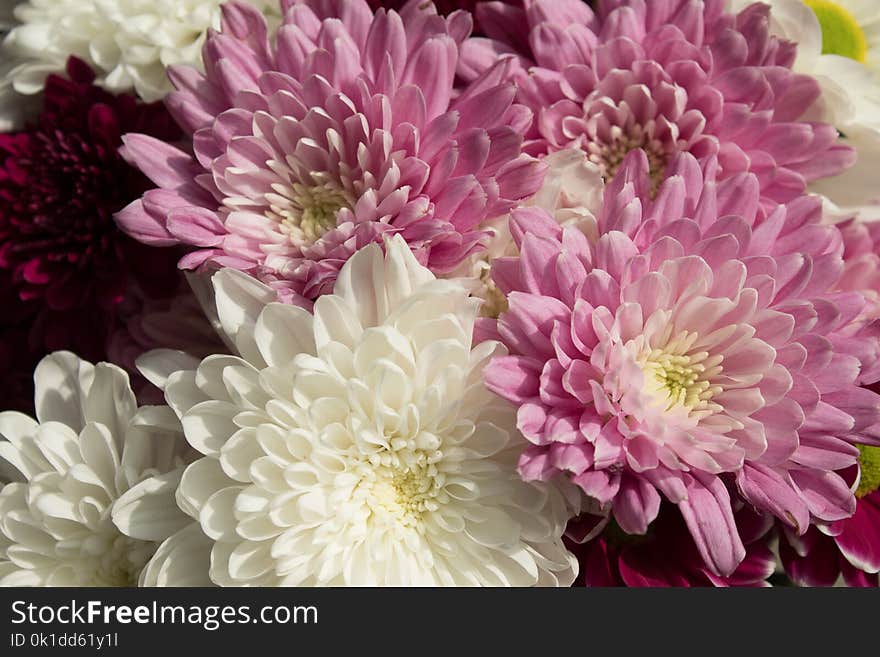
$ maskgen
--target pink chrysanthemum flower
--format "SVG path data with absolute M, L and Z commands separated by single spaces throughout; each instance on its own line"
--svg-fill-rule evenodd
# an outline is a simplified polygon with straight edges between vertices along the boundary
M 856 509 L 852 517 L 815 528 L 800 537 L 784 527 L 780 533 L 780 556 L 787 575 L 797 584 L 807 586 L 831 586 L 841 578 L 850 586 L 878 586 L 880 567 L 880 448 L 869 446 L 859 446 L 859 481 L 855 491 Z M 848 220 L 838 225 L 844 240 L 844 273 L 837 286 L 842 290 L 862 290 L 868 300 L 861 315 L 861 326 L 855 325 L 859 332 L 874 336 L 875 348 L 880 349 L 877 321 L 880 316 L 880 223 L 867 223 Z M 877 381 L 880 359 L 876 355 L 868 360 L 862 372 L 862 379 L 868 383 Z M 870 387 L 877 392 L 880 387 L 874 382 Z
M 374 15 L 364 0 L 284 2 L 284 22 L 271 40 L 263 16 L 245 4 L 225 4 L 221 34 L 209 34 L 204 55 L 206 74 L 173 66 L 169 73 L 177 89 L 166 103 L 193 140 L 193 155 L 144 135 L 127 135 L 124 154 L 160 186 L 116 216 L 122 228 L 138 239 L 152 245 L 185 244 L 195 248 L 179 263 L 192 269 L 208 262 L 249 271 L 302 304 L 330 289 L 341 265 L 359 248 L 388 232 L 402 235 L 420 259 L 435 272 L 451 271 L 486 238 L 480 223 L 503 213 L 538 188 L 544 170 L 536 160 L 521 153 L 522 133 L 532 120 L 529 110 L 513 103 L 515 87 L 503 81 L 508 63 L 501 62 L 459 93 L 453 85 L 460 43 L 471 30 L 471 17 L 463 11 L 441 18 L 430 4 L 411 2 L 399 13 L 380 10 Z
M 723 0 L 604 0 L 595 12 L 579 0 L 524 0 L 519 8 L 493 2 L 479 5 L 475 12 L 487 38 L 471 38 L 463 48 L 462 74 L 467 77 L 485 69 L 501 55 L 508 54 L 519 64 L 520 100 L 535 111 L 533 153 L 578 146 L 611 178 L 628 152 L 638 147 L 648 152 L 654 190 L 663 179 L 670 157 L 684 150 L 698 157 L 717 154 L 723 177 L 749 170 L 759 178 L 763 197 L 784 203 L 802 193 L 809 181 L 838 174 L 855 161 L 853 150 L 838 143 L 838 132 L 830 125 L 798 120 L 821 92 L 813 78 L 791 72 L 796 46 L 768 35 L 768 5 L 755 4 L 736 16 L 725 13 Z
M 856 464 L 856 442 L 879 442 L 880 396 L 858 385 L 863 361 L 874 354 L 874 338 L 850 330 L 866 304 L 862 293 L 836 290 L 843 268 L 841 237 L 836 227 L 821 224 L 821 203 L 807 196 L 767 213 L 760 202 L 758 180 L 750 173 L 715 182 L 716 162 L 681 154 L 669 164 L 669 175 L 652 201 L 648 157 L 635 150 L 606 191 L 597 240 L 591 242 L 578 229 L 561 227 L 540 209 L 514 210 L 510 227 L 521 254 L 493 262 L 493 279 L 508 298 L 509 310 L 485 330 L 505 342 L 511 355 L 495 360 L 486 373 L 489 388 L 519 406 L 518 427 L 533 444 L 522 456 L 519 469 L 526 479 L 544 479 L 563 472 L 613 514 L 616 523 L 628 534 L 643 534 L 658 512 L 662 496 L 677 505 L 711 571 L 723 575 L 733 572 L 746 553 L 732 514 L 730 488 L 734 486 L 746 500 L 803 533 L 814 522 L 833 522 L 853 515 L 856 503 L 849 485 L 836 471 Z

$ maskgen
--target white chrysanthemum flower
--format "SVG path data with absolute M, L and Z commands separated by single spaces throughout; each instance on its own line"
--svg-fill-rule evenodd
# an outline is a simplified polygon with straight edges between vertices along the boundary
M 97 83 L 114 92 L 134 91 L 147 102 L 161 99 L 171 88 L 166 76 L 166 67 L 173 64 L 201 65 L 201 51 L 207 28 L 219 28 L 221 0 L 30 0 L 18 4 L 13 11 L 17 23 L 4 39 L 2 59 L 16 63 L 2 71 L 4 79 L 0 84 L 0 105 L 4 114 L 15 107 L 15 93 L 29 95 L 41 92 L 47 74 L 63 72 L 68 56 L 73 55 L 89 63 L 97 73 Z M 263 9 L 277 9 L 277 0 L 244 0 Z
M 174 492 L 191 450 L 182 438 L 178 418 L 166 407 L 138 407 L 125 371 L 106 362 L 93 366 L 68 352 L 57 352 L 41 360 L 35 372 L 37 421 L 19 412 L 0 413 L 0 468 L 11 480 L 0 492 L 0 586 L 131 586 L 137 584 L 140 573 L 162 540 L 179 530 L 189 520 L 174 504 Z
M 858 151 L 858 163 L 841 175 L 811 183 L 810 190 L 825 196 L 838 206 L 854 208 L 879 199 L 875 174 L 880 166 L 880 4 L 875 0 L 759 0 L 771 6 L 771 32 L 798 45 L 793 71 L 814 77 L 821 87 L 822 94 L 820 100 L 805 117 L 834 125 L 842 134 L 842 141 Z M 730 0 L 730 8 L 737 11 L 755 2 L 755 0 Z
M 274 292 L 241 272 L 226 268 L 213 277 L 219 321 L 241 357 L 212 355 L 193 368 L 175 371 L 175 352 L 153 352 L 140 359 L 143 373 L 164 388 L 167 401 L 179 415 L 189 443 L 204 455 L 185 470 L 177 495 L 179 505 L 197 521 L 211 544 L 201 543 L 191 526 L 165 542 L 147 569 L 146 582 L 175 585 L 180 560 L 200 560 L 218 585 L 571 585 L 577 564 L 560 540 L 576 499 L 552 485 L 523 483 L 515 468 L 524 440 L 516 430 L 514 409 L 484 388 L 481 369 L 502 347 L 493 342 L 471 345 L 478 304 L 458 282 L 437 279 L 419 264 L 400 237 L 386 242 L 387 256 L 375 243 L 357 252 L 343 268 L 332 294 L 317 299 L 313 312 L 274 302 Z
M 524 202 L 525 206 L 542 208 L 562 226 L 576 226 L 592 240 L 598 239 L 597 218 L 601 211 L 604 191 L 604 182 L 601 169 L 591 161 L 588 153 L 580 149 L 572 148 L 552 153 L 543 158 L 542 162 L 546 167 L 546 173 L 541 187 L 534 196 Z M 491 232 L 486 249 L 477 252 L 447 277 L 459 281 L 470 290 L 472 295 L 482 300 L 481 312 L 483 316 L 497 318 L 507 307 L 507 300 L 491 278 L 491 262 L 496 258 L 516 255 L 517 248 L 508 228 L 509 215 L 502 215 L 485 228 Z

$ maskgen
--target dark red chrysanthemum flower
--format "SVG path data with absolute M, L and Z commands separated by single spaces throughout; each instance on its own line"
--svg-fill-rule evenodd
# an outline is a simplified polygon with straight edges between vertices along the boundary
M 709 570 L 695 545 L 688 529 L 681 517 L 664 506 L 645 536 L 629 535 L 618 529 L 612 520 L 605 524 L 605 518 L 584 513 L 569 524 L 566 543 L 579 560 L 579 574 L 574 586 L 623 587 L 692 587 L 767 586 L 767 580 L 774 572 L 775 558 L 767 543 L 773 520 L 757 514 L 746 505 L 734 514 L 737 526 L 746 548 L 746 555 L 740 565 L 730 576 L 720 577 Z
M 174 275 L 174 267 L 163 266 L 168 257 L 121 234 L 111 216 L 153 185 L 143 175 L 128 165 L 118 154 L 122 134 L 133 131 L 144 132 L 164 140 L 178 139 L 179 131 L 161 103 L 143 104 L 131 95 L 113 95 L 93 85 L 94 73 L 85 63 L 72 57 L 67 64 L 67 78 L 53 75 L 46 81 L 43 111 L 25 131 L 0 135 L 0 269 L 11 273 L 11 283 L 20 299 L 34 302 L 40 309 L 31 335 L 44 349 L 77 348 L 84 357 L 100 357 L 107 331 L 106 313 L 123 298 L 131 269 Z
M 20 301 L 14 291 L 8 272 L 0 272 L 0 349 L 0 399 L 3 403 L 3 409 L 33 414 L 34 396 L 33 371 L 41 355 L 29 344 L 29 325 L 33 318 L 34 313 L 31 305 Z

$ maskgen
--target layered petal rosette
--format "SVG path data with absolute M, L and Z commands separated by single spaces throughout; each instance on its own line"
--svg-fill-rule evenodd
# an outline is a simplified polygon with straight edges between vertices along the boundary
M 0 474 L 12 481 L 0 490 L 0 586 L 132 586 L 138 583 L 142 569 L 162 541 L 186 524 L 187 518 L 174 504 L 174 492 L 191 450 L 182 438 L 177 417 L 166 407 L 138 407 L 124 371 L 106 362 L 93 366 L 68 352 L 57 352 L 43 359 L 34 373 L 37 421 L 19 412 L 0 412 Z
M 226 269 L 213 276 L 220 322 L 240 356 L 214 356 L 198 361 L 165 350 L 145 355 L 140 362 L 145 374 L 164 387 L 167 401 L 180 416 L 188 442 L 204 456 L 185 470 L 176 498 L 196 523 L 168 540 L 148 567 L 147 581 L 175 586 L 178 559 L 201 560 L 201 570 L 220 585 L 571 585 L 577 566 L 561 541 L 566 523 L 576 509 L 565 486 L 524 482 L 516 471 L 516 459 L 525 442 L 515 428 L 516 409 L 487 391 L 481 379 L 485 362 L 504 351 L 494 342 L 471 345 L 478 302 L 458 283 L 437 279 L 417 262 L 401 236 L 386 241 L 386 255 L 378 244 L 362 248 L 343 268 L 332 292 L 316 300 L 313 314 L 294 306 L 276 303 L 272 290 L 237 270 Z M 194 540 L 193 531 L 202 532 L 204 541 Z
M 225 4 L 222 32 L 210 35 L 205 47 L 205 75 L 190 68 L 171 67 L 169 73 L 178 90 L 169 96 L 168 106 L 193 139 L 193 154 L 140 134 L 127 135 L 124 155 L 161 186 L 118 214 L 119 224 L 133 237 L 153 245 L 186 244 L 194 249 L 180 264 L 188 269 L 209 263 L 248 271 L 301 305 L 330 290 L 341 265 L 359 248 L 388 234 L 401 234 L 424 264 L 436 272 L 450 272 L 486 238 L 481 222 L 507 212 L 515 202 L 531 195 L 540 186 L 542 166 L 519 150 L 531 113 L 513 102 L 515 88 L 503 80 L 508 64 L 503 61 L 463 90 L 453 86 L 460 43 L 470 31 L 471 19 L 464 11 L 440 18 L 430 4 L 409 3 L 402 13 L 380 10 L 374 15 L 363 0 L 344 2 L 286 2 L 283 23 L 271 40 L 263 17 L 247 5 Z
M 578 0 L 525 0 L 520 8 L 486 2 L 475 10 L 487 37 L 466 42 L 461 70 L 465 78 L 475 74 L 506 54 L 518 63 L 519 100 L 533 109 L 536 116 L 532 150 L 537 153 L 575 146 L 584 149 L 609 178 L 613 177 L 629 150 L 644 149 L 650 159 L 653 189 L 657 189 L 674 154 L 685 151 L 699 157 L 716 154 L 724 177 L 748 170 L 757 176 L 765 198 L 783 202 L 802 194 L 809 182 L 840 173 L 856 159 L 852 150 L 838 142 L 838 133 L 831 125 L 799 119 L 821 94 L 815 79 L 791 71 L 796 45 L 769 35 L 767 5 L 756 4 L 735 15 L 723 12 L 723 0 L 606 0 L 595 12 Z
M 527 480 L 546 480 L 562 472 L 608 510 L 625 533 L 642 535 L 657 514 L 662 497 L 677 505 L 711 571 L 721 575 L 731 574 L 746 554 L 732 513 L 731 490 L 803 534 L 813 522 L 836 522 L 853 514 L 856 500 L 840 471 L 857 463 L 856 442 L 876 442 L 880 396 L 859 386 L 862 363 L 874 355 L 875 338 L 851 330 L 866 305 L 862 292 L 837 291 L 843 268 L 841 235 L 835 226 L 822 225 L 820 199 L 804 197 L 768 212 L 762 208 L 757 177 L 748 173 L 715 181 L 715 160 L 699 163 L 689 155 L 678 156 L 653 201 L 648 157 L 636 150 L 606 191 L 597 240 L 591 242 L 579 229 L 560 226 L 540 209 L 519 209 L 512 214 L 511 231 L 520 249 L 519 256 L 495 260 L 492 277 L 508 298 L 509 310 L 484 329 L 507 345 L 510 355 L 495 359 L 486 370 L 487 387 L 518 405 L 518 428 L 533 443 L 520 459 L 520 471 Z

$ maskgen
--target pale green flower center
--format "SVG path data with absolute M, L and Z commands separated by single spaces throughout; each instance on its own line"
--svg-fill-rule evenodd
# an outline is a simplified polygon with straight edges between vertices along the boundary
M 711 401 L 713 397 L 721 391 L 721 387 L 712 383 L 713 378 L 718 376 L 722 371 L 722 355 L 712 356 L 706 351 L 691 353 L 690 349 L 697 339 L 698 334 L 682 331 L 663 347 L 646 350 L 638 359 L 644 373 L 646 390 L 654 395 L 663 410 L 670 411 L 676 408 L 685 409 L 689 415 L 698 419 L 722 410 L 721 406 Z
M 448 499 L 442 489 L 445 482 L 445 476 L 437 471 L 434 465 L 412 469 L 396 470 L 381 468 L 376 479 L 369 483 L 369 478 L 361 482 L 374 513 L 381 510 L 388 514 L 397 522 L 405 526 L 418 527 L 424 513 L 436 510 Z
M 860 484 L 855 494 L 860 498 L 872 493 L 880 488 L 880 448 L 876 447 L 861 445 L 857 445 L 860 453 L 859 460 L 861 472 Z
M 822 53 L 827 54 L 833 54 L 845 57 L 864 63 L 867 58 L 867 41 L 864 31 L 850 11 L 836 2 L 829 0 L 804 0 L 805 4 L 811 8 L 817 17 L 822 31 Z
M 270 207 L 268 215 L 276 220 L 294 245 L 301 246 L 312 244 L 329 231 L 337 226 L 337 214 L 341 209 L 353 207 L 353 200 L 350 194 L 331 183 L 325 183 L 314 185 L 306 185 L 298 182 L 283 190 L 278 186 L 272 186 L 276 194 L 269 197 Z

